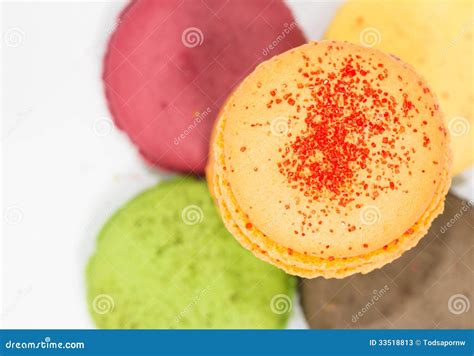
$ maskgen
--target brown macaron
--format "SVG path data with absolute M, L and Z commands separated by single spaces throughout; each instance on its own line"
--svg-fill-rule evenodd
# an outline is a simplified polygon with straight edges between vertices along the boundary
M 433 223 L 426 238 L 421 240 L 417 247 L 406 253 L 398 260 L 368 275 L 356 275 L 344 280 L 302 279 L 299 288 L 302 308 L 309 327 L 319 329 L 357 328 L 380 329 L 395 329 L 432 328 L 447 329 L 474 328 L 474 310 L 470 305 L 474 300 L 474 283 L 472 283 L 474 267 L 474 254 L 473 223 L 474 219 L 473 201 L 464 201 L 449 193 L 446 200 L 445 211 Z

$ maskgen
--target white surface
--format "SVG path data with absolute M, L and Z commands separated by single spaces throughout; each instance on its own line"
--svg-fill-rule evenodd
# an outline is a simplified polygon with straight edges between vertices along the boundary
M 159 174 L 147 169 L 125 136 L 113 128 L 105 104 L 101 80 L 101 61 L 107 36 L 113 27 L 116 16 L 125 2 L 82 2 L 23 3 L 3 3 L 2 30 L 2 124 L 3 171 L 2 288 L 3 310 L 0 318 L 6 328 L 93 328 L 86 309 L 84 283 L 84 268 L 87 256 L 91 253 L 97 231 L 110 212 L 141 190 L 153 184 L 160 178 Z M 290 5 L 309 38 L 316 39 L 320 37 L 337 6 L 336 2 L 292 1 Z M 473 199 L 473 173 L 471 169 L 468 180 L 456 188 L 465 196 Z M 299 309 L 290 323 L 290 328 L 302 328 L 306 325 Z M 18 46 L 13 47 L 15 38 L 20 39 Z

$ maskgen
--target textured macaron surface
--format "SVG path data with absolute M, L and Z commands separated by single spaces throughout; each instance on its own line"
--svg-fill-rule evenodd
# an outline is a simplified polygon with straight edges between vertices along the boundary
M 415 68 L 427 81 L 438 96 L 442 110 L 446 116 L 447 126 L 452 136 L 453 162 L 453 173 L 458 173 L 474 163 L 474 67 L 474 30 L 473 17 L 474 5 L 472 0 L 431 1 L 395 0 L 380 2 L 369 0 L 348 0 L 343 3 L 336 13 L 325 34 L 325 39 L 344 40 L 376 48 L 394 54 Z
M 104 62 L 103 78 L 108 105 L 117 126 L 125 131 L 147 161 L 161 168 L 182 172 L 203 173 L 207 158 L 210 132 L 217 113 L 229 93 L 260 62 L 295 46 L 303 44 L 305 40 L 290 11 L 282 1 L 268 0 L 205 0 L 201 1 L 191 0 L 178 1 L 162 0 L 137 0 L 131 2 L 119 18 L 116 28 L 110 40 Z
M 404 249 L 412 247 L 425 233 L 431 221 L 440 211 L 449 183 L 450 154 L 449 139 L 437 99 L 426 82 L 413 69 L 396 58 L 376 50 L 341 42 L 323 41 L 310 43 L 289 51 L 262 64 L 245 80 L 229 99 L 220 117 L 211 151 L 214 156 L 210 168 L 210 182 L 227 225 L 242 243 L 261 257 L 293 273 L 308 276 L 343 276 L 359 271 L 367 272 L 398 257 Z
M 127 203 L 113 215 L 103 228 L 98 238 L 97 247 L 87 266 L 87 294 L 90 312 L 97 326 L 103 328 L 280 328 L 285 327 L 291 306 L 291 300 L 295 286 L 294 278 L 256 258 L 236 242 L 222 224 L 204 182 L 186 178 L 176 178 L 149 189 Z

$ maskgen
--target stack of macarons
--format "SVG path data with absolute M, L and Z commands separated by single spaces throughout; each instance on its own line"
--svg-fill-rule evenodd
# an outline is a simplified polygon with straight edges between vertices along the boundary
M 259 66 L 229 98 L 217 121 L 208 169 L 209 183 L 226 226 L 243 246 L 260 258 L 293 274 L 306 277 L 342 278 L 358 272 L 367 273 L 392 261 L 411 248 L 425 235 L 432 221 L 443 209 L 444 199 L 449 187 L 451 159 L 447 129 L 436 97 L 424 79 L 397 58 L 379 51 L 344 42 L 322 41 L 307 44 L 275 57 Z
M 293 276 L 339 278 L 380 268 L 416 245 L 428 230 L 433 219 L 442 211 L 451 176 L 450 129 L 445 121 L 444 109 L 470 117 L 465 108 L 473 88 L 461 99 L 443 98 L 442 93 L 451 89 L 453 79 L 446 83 L 446 74 L 431 74 L 437 70 L 409 58 L 400 48 L 387 54 L 369 46 L 338 41 L 307 42 L 283 1 L 265 0 L 181 2 L 134 0 L 122 11 L 106 52 L 103 76 L 107 103 L 117 126 L 125 132 L 147 162 L 158 169 L 194 176 L 161 183 L 128 202 L 105 225 L 99 235 L 96 252 L 87 264 L 88 306 L 98 327 L 106 328 L 280 328 L 286 325 L 296 284 Z M 345 30 L 351 2 L 341 8 L 325 37 L 340 39 L 352 30 Z M 357 26 L 369 25 L 379 10 L 370 10 Z M 459 157 L 464 144 L 455 144 L 455 166 L 465 168 Z M 461 14 L 449 11 L 449 25 Z M 432 47 L 426 43 L 426 51 L 419 51 L 428 58 Z M 441 106 L 436 97 L 441 89 Z M 410 37 L 415 47 L 418 37 Z M 201 177 L 206 172 L 207 183 Z

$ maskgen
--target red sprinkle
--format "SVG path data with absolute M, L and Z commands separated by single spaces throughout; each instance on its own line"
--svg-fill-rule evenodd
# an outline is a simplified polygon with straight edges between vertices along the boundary
M 369 69 L 354 61 L 350 55 L 344 59 L 341 70 L 323 74 L 322 69 L 300 79 L 307 84 L 301 90 L 309 91 L 313 100 L 304 106 L 302 111 L 306 113 L 302 118 L 307 127 L 299 134 L 295 135 L 293 142 L 288 143 L 280 150 L 282 159 L 278 164 L 279 170 L 286 178 L 291 187 L 305 192 L 308 197 L 318 201 L 320 196 L 330 194 L 329 198 L 338 202 L 340 206 L 345 206 L 365 190 L 369 196 L 376 197 L 385 189 L 383 184 L 374 185 L 357 179 L 357 171 L 367 169 L 369 163 L 374 162 L 395 174 L 399 173 L 400 159 L 392 154 L 394 144 L 399 138 L 398 133 L 403 133 L 405 129 L 400 120 L 395 114 L 398 110 L 407 116 L 414 107 L 405 94 L 401 105 L 392 97 L 378 88 L 377 80 L 386 79 L 388 75 L 382 66 L 372 67 L 381 72 L 374 78 L 368 78 Z M 370 142 L 370 138 L 383 134 L 382 145 L 377 150 L 375 142 Z M 284 97 L 290 106 L 296 104 L 291 97 L 293 93 L 286 93 Z M 375 119 L 365 114 L 377 108 L 380 113 Z M 385 187 L 396 188 L 394 182 L 386 181 Z M 357 73 L 365 77 L 361 86 Z M 406 165 L 410 160 L 409 153 L 404 159 Z M 371 105 L 367 104 L 367 98 L 371 99 Z M 342 111 L 341 102 L 345 103 Z M 308 63 L 310 58 L 305 57 Z
M 324 60 L 329 61 L 326 69 L 317 64 L 322 62 L 321 58 L 314 59 L 303 55 L 304 65 L 297 70 L 296 90 L 292 92 L 286 84 L 269 92 L 271 97 L 281 94 L 281 98 L 269 98 L 279 104 L 294 106 L 299 97 L 306 98 L 297 103 L 297 116 L 289 116 L 288 123 L 299 121 L 297 126 L 303 128 L 288 135 L 292 139 L 279 148 L 280 159 L 277 163 L 279 171 L 285 178 L 290 188 L 304 193 L 309 203 L 316 201 L 331 201 L 336 204 L 328 204 L 319 211 L 297 211 L 302 217 L 302 227 L 293 232 L 304 237 L 305 229 L 311 229 L 310 221 L 317 221 L 321 224 L 319 218 L 329 215 L 329 211 L 341 212 L 338 206 L 344 207 L 359 197 L 369 197 L 375 200 L 382 194 L 392 190 L 402 189 L 400 182 L 396 179 L 396 175 L 410 170 L 415 149 L 403 142 L 406 132 L 418 132 L 414 115 L 418 110 L 405 92 L 403 87 L 398 89 L 397 93 L 392 95 L 383 89 L 388 85 L 380 82 L 391 79 L 387 68 L 381 63 L 374 62 L 370 59 L 362 60 L 360 56 L 346 55 L 340 62 L 332 62 L 328 47 Z M 423 133 L 423 146 L 427 147 L 431 140 Z M 396 146 L 404 146 L 402 155 L 396 153 Z M 351 232 L 357 230 L 356 226 L 348 225 L 347 229 Z M 374 168 L 387 174 L 374 174 Z M 423 120 L 423 125 L 427 125 L 427 121 Z M 331 50 L 337 50 L 337 46 Z

